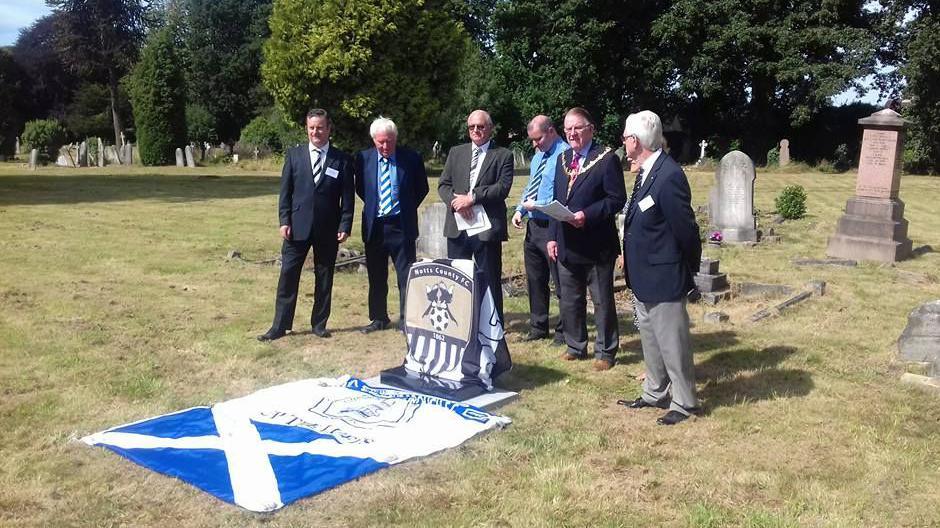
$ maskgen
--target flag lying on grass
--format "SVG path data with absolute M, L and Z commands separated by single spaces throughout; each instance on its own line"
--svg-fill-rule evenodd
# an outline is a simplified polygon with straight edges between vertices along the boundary
M 328 378 L 304 380 L 268 388 L 246 396 L 207 407 L 197 407 L 113 428 L 83 438 L 84 443 L 105 447 L 147 468 L 183 480 L 223 500 L 253 511 L 273 511 L 298 499 L 323 491 L 390 465 L 456 446 L 484 430 L 507 425 L 510 420 L 468 405 L 407 391 L 370 386 L 361 380 L 346 376 L 334 379 Z

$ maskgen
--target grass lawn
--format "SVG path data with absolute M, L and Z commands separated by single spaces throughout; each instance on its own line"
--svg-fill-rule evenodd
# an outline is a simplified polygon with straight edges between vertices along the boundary
M 253 339 L 270 325 L 278 269 L 260 262 L 279 255 L 276 227 L 277 173 L 219 169 L 43 169 L 33 172 L 8 162 L 0 167 L 0 526 L 612 526 L 769 527 L 824 526 L 940 526 L 940 398 L 902 385 L 894 353 L 909 312 L 920 303 L 940 298 L 940 253 L 929 253 L 895 265 L 861 264 L 857 268 L 792 266 L 796 257 L 821 257 L 845 202 L 854 192 L 854 174 L 758 172 L 755 202 L 766 225 L 775 195 L 786 185 L 801 184 L 808 193 L 808 217 L 774 227 L 782 242 L 750 248 L 707 248 L 732 280 L 801 286 L 811 279 L 827 281 L 827 295 L 804 302 L 780 316 L 749 325 L 747 316 L 782 299 L 740 299 L 718 306 L 732 322 L 715 326 L 702 323 L 705 307 L 690 306 L 698 388 L 707 415 L 671 429 L 655 425 L 656 411 L 626 411 L 614 401 L 638 396 L 643 365 L 638 336 L 624 315 L 618 365 L 599 374 L 586 362 L 562 362 L 557 347 L 521 343 L 529 307 L 524 297 L 506 299 L 506 309 L 515 369 L 503 382 L 522 396 L 499 411 L 513 418 L 512 426 L 435 456 L 391 468 L 265 516 L 245 512 L 180 482 L 143 469 L 103 449 L 91 449 L 76 441 L 83 435 L 134 420 L 243 395 L 264 387 L 304 378 L 349 374 L 367 377 L 402 361 L 405 342 L 395 331 L 363 336 L 355 330 L 367 322 L 366 275 L 344 272 L 336 277 L 329 341 L 303 333 L 265 345 Z M 904 176 L 900 190 L 915 247 L 929 245 L 940 252 L 940 178 Z M 521 272 L 521 232 L 513 230 L 503 254 L 506 273 Z M 304 331 L 312 300 L 312 274 L 304 273 L 296 327 Z M 690 172 L 695 206 L 706 203 L 714 172 Z M 361 248 L 357 213 L 351 246 Z M 247 261 L 225 259 L 231 249 L 238 249 Z M 524 180 L 517 179 L 511 201 L 517 200 Z

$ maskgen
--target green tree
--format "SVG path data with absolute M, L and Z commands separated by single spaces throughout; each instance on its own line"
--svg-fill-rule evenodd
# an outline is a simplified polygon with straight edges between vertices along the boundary
M 263 41 L 269 36 L 268 21 L 271 10 L 271 0 L 186 0 L 185 30 L 183 38 L 188 56 L 187 83 L 190 101 L 204 108 L 212 118 L 214 130 L 219 140 L 230 143 L 238 139 L 239 132 L 260 109 L 271 104 L 270 97 L 262 87 L 260 70 Z
M 141 53 L 141 58 L 128 79 L 129 92 L 136 123 L 136 132 L 141 161 L 145 165 L 161 165 L 173 163 L 175 159 L 174 150 L 187 142 L 185 104 L 186 98 L 185 79 L 179 66 L 179 58 L 176 52 L 177 44 L 173 25 L 169 25 L 152 33 Z
M 19 133 L 24 121 L 24 117 L 21 111 L 24 103 L 28 96 L 27 86 L 29 81 L 26 73 L 14 60 L 6 50 L 0 48 L 0 86 L 4 86 L 0 93 L 0 157 L 13 155 L 15 146 L 15 138 Z
M 459 66 L 469 38 L 446 10 L 446 0 L 328 0 L 312 3 L 301 0 L 275 0 L 270 21 L 271 37 L 264 45 L 263 82 L 277 103 L 292 120 L 299 122 L 309 107 L 322 107 L 330 111 L 335 124 L 334 137 L 339 143 L 354 146 L 366 143 L 368 121 L 380 114 L 394 119 L 400 124 L 402 141 L 427 143 L 436 133 L 441 111 L 453 96 Z
M 906 165 L 909 170 L 920 172 L 940 172 L 940 38 L 940 2 L 918 5 L 916 18 L 910 24 L 909 40 L 905 50 L 905 65 L 900 69 L 907 82 L 905 93 L 911 101 L 904 111 L 905 117 L 910 121 Z
M 28 118 L 62 117 L 81 83 L 76 74 L 67 67 L 56 37 L 57 20 L 63 16 L 55 12 L 38 20 L 28 27 L 21 30 L 18 37 L 11 50 L 15 60 L 28 74 L 30 81 L 28 86 L 29 96 L 21 102 L 19 107 Z
M 64 57 L 68 57 L 67 65 L 80 76 L 91 79 L 104 79 L 109 89 L 109 98 L 115 144 L 120 144 L 120 134 L 124 126 L 119 105 L 119 82 L 135 62 L 145 34 L 149 4 L 136 0 L 47 0 L 47 4 L 55 9 L 57 42 Z

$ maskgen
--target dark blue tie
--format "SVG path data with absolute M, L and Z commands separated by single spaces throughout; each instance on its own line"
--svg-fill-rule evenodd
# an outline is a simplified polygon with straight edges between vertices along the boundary
M 538 167 L 530 185 L 529 191 L 526 194 L 523 201 L 535 200 L 542 180 L 549 156 L 545 153 Z

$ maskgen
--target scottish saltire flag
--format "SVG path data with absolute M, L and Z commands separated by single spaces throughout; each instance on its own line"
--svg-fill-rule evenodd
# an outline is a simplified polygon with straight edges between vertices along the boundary
M 197 407 L 113 428 L 83 438 L 84 443 L 105 447 L 147 468 L 183 480 L 223 500 L 257 512 L 273 511 L 298 499 L 324 491 L 390 465 L 457 446 L 478 433 L 508 424 L 510 420 L 468 405 L 403 390 L 370 386 L 361 380 L 346 376 L 298 381 L 265 389 L 244 397 L 205 407 Z

